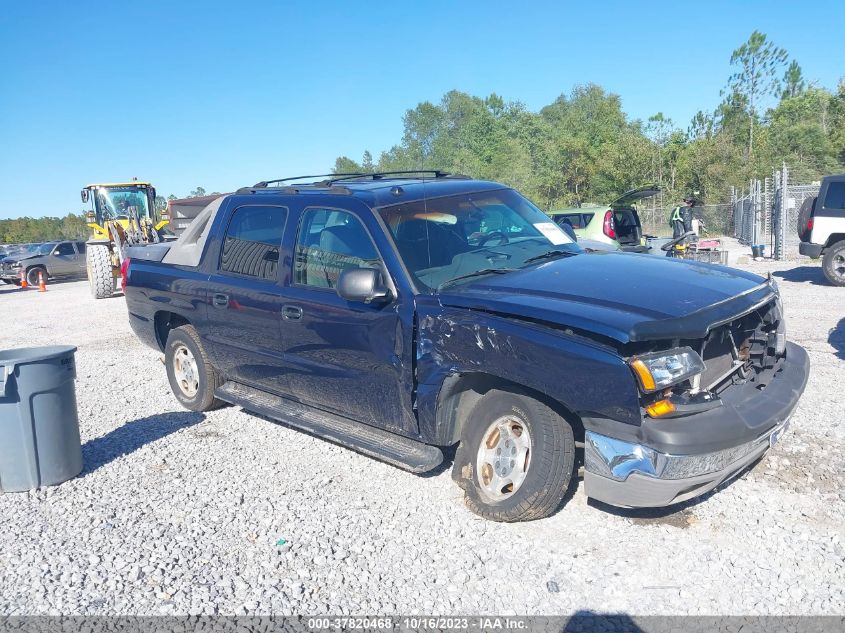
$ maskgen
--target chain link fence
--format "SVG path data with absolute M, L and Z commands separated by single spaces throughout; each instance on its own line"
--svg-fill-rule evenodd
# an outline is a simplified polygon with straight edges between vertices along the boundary
M 731 211 L 733 207 L 731 203 L 719 204 L 699 205 L 695 206 L 693 214 L 696 219 L 700 221 L 700 235 L 705 236 L 732 235 L 734 223 Z M 644 233 L 649 235 L 662 236 L 672 236 L 672 228 L 668 221 L 676 205 L 669 207 L 656 207 L 639 206 L 638 210 Z
M 775 178 L 777 185 L 772 210 L 772 214 L 775 225 L 775 246 L 773 254 L 776 259 L 790 259 L 798 256 L 798 249 L 800 242 L 798 231 L 798 217 L 801 207 L 805 200 L 818 195 L 820 187 L 820 182 L 812 179 L 814 175 L 799 167 L 791 169 L 785 163 L 781 169 L 775 172 Z
M 771 178 L 750 180 L 747 190 L 732 188 L 731 195 L 732 219 L 732 234 L 744 245 L 766 245 L 766 254 L 776 259 L 788 259 L 797 257 L 800 240 L 798 233 L 798 216 L 801 206 L 806 199 L 818 195 L 820 184 L 811 170 L 799 167 L 792 169 L 784 163 L 781 169 L 774 170 Z

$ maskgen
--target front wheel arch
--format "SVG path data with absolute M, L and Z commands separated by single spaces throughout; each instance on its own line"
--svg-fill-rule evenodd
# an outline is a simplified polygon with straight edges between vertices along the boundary
M 436 426 L 447 430 L 444 444 L 454 444 L 460 440 L 463 426 L 476 403 L 489 391 L 494 390 L 519 392 L 542 403 L 568 422 L 572 428 L 577 442 L 584 442 L 584 426 L 580 416 L 564 402 L 534 388 L 490 374 L 479 372 L 466 372 L 447 376 L 442 383 L 438 396 L 436 408 Z

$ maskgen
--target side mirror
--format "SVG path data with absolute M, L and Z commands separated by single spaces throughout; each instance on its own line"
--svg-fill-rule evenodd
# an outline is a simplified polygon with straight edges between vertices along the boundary
M 564 233 L 574 242 L 577 242 L 577 236 L 573 228 L 569 223 L 563 222 L 559 226 Z
M 347 301 L 369 303 L 382 301 L 391 298 L 391 290 L 382 282 L 382 275 L 380 270 L 369 268 L 349 268 L 342 271 L 339 277 L 336 289 L 339 296 Z
M 155 205 L 155 201 L 157 196 L 156 189 L 153 187 L 151 187 L 150 190 L 150 194 L 152 198 L 153 203 L 153 207 Z
M 87 203 L 89 199 L 89 192 L 87 189 L 83 189 L 82 191 L 81 189 L 81 199 L 83 203 Z

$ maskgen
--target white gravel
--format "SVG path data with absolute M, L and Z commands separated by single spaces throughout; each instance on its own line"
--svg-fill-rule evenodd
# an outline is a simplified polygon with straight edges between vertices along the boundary
M 789 433 L 752 471 L 712 495 L 666 512 L 625 512 L 587 504 L 579 481 L 564 506 L 554 517 L 533 523 L 508 525 L 482 521 L 468 511 L 447 470 L 429 478 L 412 475 L 231 407 L 204 415 L 183 411 L 170 392 L 158 355 L 138 342 L 128 327 L 123 299 L 91 300 L 84 282 L 51 285 L 46 294 L 0 286 L 0 348 L 55 344 L 77 344 L 78 396 L 85 470 L 78 479 L 34 493 L 0 494 L 0 614 L 205 614 L 432 613 L 569 614 L 578 610 L 638 614 L 841 614 L 845 612 L 845 397 L 845 289 L 825 286 L 820 269 L 805 262 L 749 264 L 754 271 L 778 270 L 792 339 L 807 347 L 814 365 L 810 381 Z

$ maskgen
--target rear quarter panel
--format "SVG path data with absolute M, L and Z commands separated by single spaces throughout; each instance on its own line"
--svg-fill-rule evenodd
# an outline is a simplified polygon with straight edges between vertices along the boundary
M 165 341 L 157 340 L 155 329 L 155 315 L 159 312 L 169 312 L 182 317 L 194 325 L 202 338 L 205 329 L 204 325 L 207 318 L 207 294 L 208 274 L 202 270 L 141 260 L 131 260 L 125 293 L 130 324 L 133 330 L 145 344 L 156 349 L 162 349 Z

